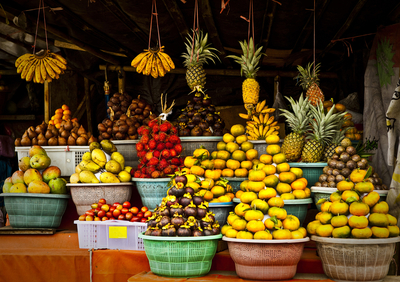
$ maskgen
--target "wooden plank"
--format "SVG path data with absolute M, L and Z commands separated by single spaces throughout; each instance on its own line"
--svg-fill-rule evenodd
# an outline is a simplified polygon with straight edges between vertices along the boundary
M 52 235 L 56 233 L 56 229 L 46 228 L 14 228 L 11 226 L 0 227 L 0 235 Z
M 22 42 L 11 37 L 7 35 L 5 35 L 1 33 L 0 34 L 0 38 L 4 39 L 5 40 L 9 41 L 17 45 L 27 49 L 27 50 L 31 50 L 32 48 L 32 46 L 28 44 Z
M 91 105 L 91 101 L 89 85 L 89 81 L 85 76 L 84 81 L 85 98 L 86 102 L 86 111 L 87 115 L 88 131 L 92 133 L 93 131 L 92 124 Z
M 45 80 L 44 85 L 44 119 L 46 123 L 48 123 L 50 119 L 50 96 L 49 85 L 47 80 Z
M 63 48 L 68 49 L 76 50 L 81 51 L 82 51 L 86 52 L 87 51 L 79 47 L 74 44 L 69 43 L 57 40 L 54 41 L 54 46 Z M 120 53 L 107 51 L 105 50 L 101 50 L 100 48 L 100 51 L 106 53 L 116 56 L 123 57 L 127 57 L 127 55 Z
M 72 117 L 77 119 L 80 120 L 83 115 L 85 111 L 84 104 L 85 106 L 86 98 L 84 97 L 78 106 L 76 111 L 73 113 Z M 93 83 L 90 87 L 90 97 L 92 97 L 94 93 L 95 88 Z
M 30 120 L 34 120 L 36 119 L 35 115 L 0 115 L 0 120 L 19 120 L 23 121 Z
M 180 9 L 175 0 L 162 0 L 162 1 L 167 9 L 175 25 L 178 30 L 183 42 L 186 42 L 186 37 L 188 33 L 189 30 L 184 19 L 184 17 Z
M 19 74 L 18 74 L 16 69 L 12 69 L 14 70 L 0 70 L 0 75 L 21 75 Z
M 124 93 L 125 91 L 125 87 L 126 75 L 124 70 L 122 69 L 121 68 L 118 72 L 118 92 L 120 93 Z

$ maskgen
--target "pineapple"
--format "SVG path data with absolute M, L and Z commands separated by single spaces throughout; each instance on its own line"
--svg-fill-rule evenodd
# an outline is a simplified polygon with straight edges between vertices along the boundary
M 335 149 L 341 142 L 343 140 L 348 129 L 352 128 L 354 127 L 348 127 L 342 128 L 343 124 L 345 121 L 344 116 L 342 119 L 338 118 L 339 119 L 337 128 L 335 130 L 334 137 L 333 135 L 332 141 L 327 144 L 324 150 L 323 157 L 322 161 L 328 161 L 335 153 Z
M 334 107 L 325 115 L 322 101 L 315 107 L 309 107 L 312 114 L 312 119 L 310 120 L 312 132 L 306 133 L 306 140 L 308 140 L 305 144 L 303 148 L 302 155 L 302 161 L 305 162 L 314 163 L 320 161 L 323 154 L 325 145 L 331 142 L 332 139 L 340 121 L 340 117 L 344 117 L 344 113 L 333 114 Z
M 256 50 L 253 43 L 253 38 L 250 38 L 248 45 L 245 39 L 242 43 L 239 40 L 243 54 L 241 57 L 232 55 L 226 56 L 235 59 L 235 63 L 236 62 L 241 65 L 241 75 L 245 75 L 246 79 L 244 81 L 242 85 L 242 92 L 243 100 L 245 107 L 249 114 L 251 114 L 253 107 L 258 103 L 260 87 L 258 82 L 255 80 L 256 74 L 259 69 L 257 66 L 262 55 L 261 50 L 262 50 L 262 46 Z
M 313 64 L 309 63 L 305 69 L 299 65 L 297 68 L 300 74 L 293 79 L 298 79 L 299 83 L 306 92 L 306 97 L 310 100 L 311 105 L 316 106 L 320 103 L 324 101 L 324 96 L 319 86 L 319 81 L 318 74 L 320 66 L 320 63 L 315 66 L 315 71 L 313 72 L 312 68 Z
M 186 75 L 186 80 L 188 85 L 193 92 L 203 92 L 206 82 L 206 74 L 202 64 L 207 63 L 207 60 L 211 60 L 215 64 L 214 58 L 220 59 L 219 58 L 214 51 L 219 51 L 215 48 L 211 47 L 211 43 L 207 43 L 208 39 L 208 33 L 204 33 L 200 29 L 194 36 L 194 38 L 189 34 L 187 38 L 187 43 L 185 43 L 186 48 L 186 52 L 181 55 L 185 59 L 183 64 L 187 68 Z
M 289 126 L 293 130 L 290 134 L 286 136 L 282 145 L 281 150 L 286 156 L 287 161 L 291 162 L 295 162 L 299 160 L 304 144 L 304 134 L 310 121 L 308 113 L 310 106 L 310 104 L 307 98 L 303 99 L 303 95 L 301 95 L 298 102 L 295 102 L 292 97 L 288 98 L 286 97 L 289 101 L 293 110 L 293 113 L 289 112 L 290 111 L 283 109 L 279 109 L 282 111 L 281 115 L 285 117 Z

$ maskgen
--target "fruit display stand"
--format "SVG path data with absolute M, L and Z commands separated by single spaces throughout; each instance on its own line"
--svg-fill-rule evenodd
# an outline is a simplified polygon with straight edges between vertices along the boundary
M 22 193 L 1 193 L 0 197 L 4 197 L 5 206 L 9 217 L 10 223 L 13 228 L 59 228 L 63 216 L 66 209 L 68 200 L 70 197 L 69 195 L 57 194 Z
M 323 172 L 322 173 L 323 168 L 328 164 L 324 162 L 312 163 L 293 162 L 288 164 L 292 167 L 301 168 L 303 171 L 303 177 L 307 179 L 309 185 L 312 186 L 317 182 L 319 177 Z
M 317 204 L 320 199 L 329 199 L 331 194 L 337 191 L 337 188 L 322 187 L 318 187 L 315 186 L 311 187 L 311 192 L 313 193 L 314 197 L 314 204 L 315 202 L 318 210 L 319 211 L 321 211 L 321 205 L 319 205 Z M 389 191 L 387 190 L 373 190 L 376 191 L 380 196 L 381 201 L 385 201 L 386 199 L 386 197 Z
M 147 236 L 143 234 L 139 234 L 139 238 L 143 239 L 145 252 L 149 262 L 151 271 L 157 275 L 171 277 L 192 277 L 203 276 L 209 272 L 211 268 L 212 262 L 217 250 L 218 240 L 222 238 L 222 234 L 209 236 L 191 237 L 173 237 L 151 236 Z
M 151 210 L 153 210 L 161 203 L 167 192 L 168 188 L 168 184 L 171 179 L 169 178 L 159 178 L 155 179 L 147 178 L 132 178 L 133 183 L 134 181 L 142 201 L 142 204 L 147 207 Z
M 226 177 L 226 178 L 229 182 L 229 183 L 232 187 L 233 193 L 235 193 L 240 190 L 240 184 L 244 181 L 248 179 L 247 177 Z
M 89 151 L 89 146 L 42 146 L 51 160 L 51 165 L 59 167 L 62 173 L 62 176 L 68 176 L 72 175 L 75 171 L 75 167 L 82 161 L 82 157 L 85 152 Z M 15 147 L 19 161 L 23 157 L 28 156 L 29 150 L 32 147 Z
M 119 202 L 122 203 L 131 199 L 132 191 L 133 187 L 133 183 L 129 182 L 125 182 L 121 183 L 86 183 L 66 184 L 70 189 L 73 202 L 75 204 L 78 215 L 84 214 L 87 210 L 91 209 L 91 204 L 96 203 L 99 199 L 103 198 L 109 203 Z
M 381 239 L 370 239 L 326 238 L 313 235 L 311 239 L 316 242 L 318 253 L 321 258 L 325 274 L 330 278 L 336 281 L 381 281 L 387 276 L 392 259 L 395 252 L 396 243 L 400 242 L 400 237 L 387 238 Z
M 308 237 L 302 239 L 280 240 L 263 240 L 243 239 L 229 238 L 224 236 L 222 240 L 227 241 L 230 255 L 235 264 L 236 274 L 243 279 L 264 280 L 280 280 L 291 279 L 295 276 L 298 264 L 302 255 L 305 244 L 310 240 Z
M 137 166 L 139 162 L 139 158 L 137 157 L 136 144 L 140 141 L 138 140 L 115 140 L 111 141 L 113 142 L 119 152 L 124 156 L 125 160 L 125 166 L 137 167 Z
M 233 208 L 235 204 L 232 202 L 231 202 L 211 203 L 213 202 L 209 203 L 209 210 L 215 214 L 215 218 L 219 223 L 222 226 L 226 224 L 226 220 L 229 213 Z
M 268 146 L 268 145 L 265 140 L 249 140 L 249 142 L 250 142 L 254 145 L 254 149 L 257 150 L 259 156 L 266 153 L 266 149 Z M 283 138 L 282 140 L 281 138 L 278 144 L 281 146 L 283 142 Z
M 223 137 L 221 136 L 200 136 L 198 137 L 180 137 L 181 143 L 183 150 L 181 154 L 183 156 L 191 156 L 195 150 L 201 146 L 202 146 L 210 152 L 217 151 L 217 146 L 218 142 L 223 141 Z

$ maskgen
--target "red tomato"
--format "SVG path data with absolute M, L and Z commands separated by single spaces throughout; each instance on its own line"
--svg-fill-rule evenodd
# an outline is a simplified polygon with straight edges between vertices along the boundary
M 131 222 L 139 222 L 140 220 L 140 218 L 136 216 L 133 216 L 130 221 Z
M 122 212 L 118 209 L 116 209 L 113 211 L 113 215 L 115 218 L 119 218 L 118 217 L 121 213 Z
M 113 218 L 113 213 L 110 211 L 106 213 L 106 217 L 109 218 Z
M 129 210 L 128 208 L 122 208 L 121 211 L 122 214 L 125 214 L 130 211 Z
M 99 200 L 98 203 L 105 204 L 106 204 L 106 200 L 103 198 Z
M 101 218 L 105 217 L 106 216 L 106 212 L 104 210 L 100 210 L 97 214 L 98 217 Z
M 95 214 L 99 214 L 98 213 L 101 209 L 100 208 L 96 208 L 94 212 Z
M 118 202 L 116 202 L 112 205 L 115 207 L 116 207 L 121 204 Z
M 147 222 L 147 218 L 141 218 L 140 222 L 144 223 Z
M 116 208 L 113 206 L 112 205 L 109 209 L 110 212 L 113 212 Z
M 101 221 L 101 218 L 97 217 L 96 218 L 95 216 L 94 221 Z
M 94 219 L 95 218 L 91 215 L 87 215 L 85 219 L 87 221 L 93 221 Z
M 110 210 L 110 209 L 109 205 L 105 204 L 101 206 L 101 209 L 105 211 L 106 212 Z
M 88 212 L 87 210 L 85 214 L 88 216 L 94 216 L 94 212 L 92 210 L 88 210 Z
M 122 207 L 129 209 L 131 207 L 131 203 L 129 201 L 125 201 L 122 205 L 124 206 Z
M 141 212 L 140 211 L 137 215 L 137 217 L 142 218 L 143 217 L 143 213 Z
M 126 220 L 131 220 L 133 217 L 133 213 L 129 212 L 128 211 L 125 215 Z
M 104 205 L 102 203 L 98 203 L 98 207 L 100 208 Z
M 144 217 L 147 218 L 151 217 L 152 216 L 152 212 L 151 211 L 147 211 L 144 213 Z
M 102 217 L 101 220 L 104 221 L 108 220 L 108 217 L 104 216 L 106 217 Z
M 124 214 L 120 214 L 118 217 L 118 220 L 125 220 L 125 215 Z
M 148 209 L 146 206 L 145 207 L 144 205 L 141 209 L 141 212 L 144 213 L 149 210 Z
M 134 213 L 132 214 L 137 214 L 139 211 L 140 210 L 136 207 L 132 207 L 130 210 L 130 212 Z
M 98 206 L 98 203 L 93 203 L 91 206 L 92 209 L 94 209 L 98 208 L 99 204 Z
M 83 215 L 79 216 L 79 221 L 85 221 L 86 219 L 86 215 Z

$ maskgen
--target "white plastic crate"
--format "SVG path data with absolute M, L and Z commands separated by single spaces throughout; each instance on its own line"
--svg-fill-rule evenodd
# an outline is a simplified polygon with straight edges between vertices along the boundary
M 82 161 L 82 157 L 84 153 L 89 151 L 89 146 L 42 146 L 51 160 L 51 166 L 56 166 L 60 168 L 62 176 L 69 176 L 75 173 L 75 167 Z M 23 157 L 28 156 L 29 150 L 31 147 L 25 146 L 27 147 L 15 147 L 18 157 L 18 161 Z
M 115 140 L 111 141 L 113 142 L 119 152 L 124 156 L 125 162 L 125 166 L 128 166 L 137 167 L 139 163 L 139 159 L 137 156 L 136 144 L 140 141 L 138 140 Z
M 112 249 L 135 250 L 144 250 L 143 239 L 138 238 L 138 234 L 146 231 L 147 227 L 147 223 L 132 222 L 117 220 L 108 220 L 106 221 L 74 221 L 77 226 L 79 242 L 79 248 L 88 249 Z

